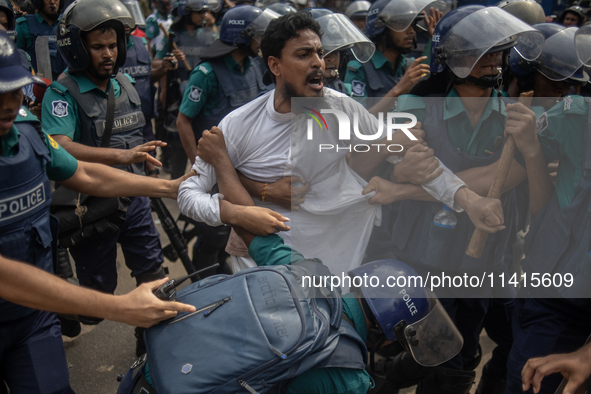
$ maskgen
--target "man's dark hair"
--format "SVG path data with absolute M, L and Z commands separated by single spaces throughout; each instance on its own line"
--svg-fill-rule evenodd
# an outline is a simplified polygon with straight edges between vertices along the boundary
M 318 23 L 308 11 L 301 11 L 300 12 L 287 14 L 270 22 L 261 40 L 261 51 L 265 64 L 268 68 L 268 57 L 273 56 L 280 59 L 281 52 L 288 40 L 299 37 L 299 32 L 303 30 L 311 30 L 321 38 L 322 36 L 322 31 Z

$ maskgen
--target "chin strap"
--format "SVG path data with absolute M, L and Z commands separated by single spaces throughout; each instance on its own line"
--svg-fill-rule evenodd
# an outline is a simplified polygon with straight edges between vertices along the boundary
M 455 77 L 454 84 L 458 85 L 467 82 L 469 82 L 477 86 L 488 88 L 497 88 L 502 85 L 502 75 L 500 71 L 497 75 L 488 75 L 478 78 L 471 76 L 465 78 L 461 78 Z
M 384 335 L 379 328 L 375 327 L 368 330 L 368 343 L 371 344 L 370 357 L 369 356 L 370 369 L 371 373 L 376 375 L 380 377 L 385 377 L 385 373 L 376 371 L 375 364 L 375 355 L 376 351 L 380 348 L 386 339 Z

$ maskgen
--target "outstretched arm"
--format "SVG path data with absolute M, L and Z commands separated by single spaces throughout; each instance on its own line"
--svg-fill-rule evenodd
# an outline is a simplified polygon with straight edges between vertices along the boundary
M 148 327 L 167 319 L 174 317 L 178 311 L 193 312 L 195 307 L 177 302 L 167 302 L 160 300 L 151 292 L 169 279 L 161 280 L 143 284 L 126 295 L 116 296 L 73 285 L 36 267 L 0 256 L 0 297 L 7 300 L 27 307 L 59 313 L 78 315 L 88 315 L 125 323 L 133 326 Z
M 182 181 L 195 174 L 194 170 L 184 176 L 175 180 L 167 180 L 136 175 L 104 165 L 79 161 L 77 170 L 72 177 L 59 183 L 65 186 L 79 192 L 90 195 L 101 197 L 119 197 L 123 196 L 127 197 L 140 196 L 168 198 L 176 199 L 179 187 Z

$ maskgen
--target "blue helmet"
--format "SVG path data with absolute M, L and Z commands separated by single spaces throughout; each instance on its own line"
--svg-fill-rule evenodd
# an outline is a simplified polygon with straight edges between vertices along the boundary
M 85 41 L 82 36 L 82 32 L 90 32 L 106 22 L 113 22 L 117 35 L 118 54 L 113 72 L 114 75 L 126 60 L 127 43 L 124 26 L 135 26 L 135 21 L 125 5 L 118 0 L 103 0 L 96 2 L 89 0 L 76 0 L 66 8 L 57 28 L 57 37 L 60 53 L 68 65 L 68 70 L 72 72 L 83 71 L 90 65 L 90 55 Z
M 545 39 L 545 43 L 541 54 L 537 59 L 530 61 L 523 58 L 516 49 L 512 49 L 510 56 L 510 62 L 511 70 L 516 76 L 520 77 L 531 75 L 536 71 L 553 81 L 562 81 L 566 80 L 572 84 L 580 85 L 584 84 L 589 80 L 589 76 L 583 71 L 583 64 L 577 55 L 575 48 L 575 36 L 578 30 L 576 27 L 566 27 L 561 25 L 548 23 L 541 23 L 532 26 L 544 34 Z M 591 52 L 587 57 L 591 57 Z
M 394 341 L 398 341 L 411 352 L 418 363 L 425 366 L 433 366 L 438 365 L 454 357 L 460 350 L 463 344 L 463 339 L 434 294 L 430 293 L 423 285 L 422 279 L 415 270 L 400 261 L 388 259 L 375 261 L 359 266 L 348 273 L 352 277 L 353 291 L 370 310 L 365 312 L 369 319 L 374 321 L 385 338 Z M 372 282 L 372 277 L 378 277 L 379 283 Z
M 253 38 L 260 42 L 262 36 L 270 21 L 281 16 L 268 8 L 264 11 L 257 7 L 249 5 L 240 5 L 232 8 L 225 13 L 221 23 L 220 36 L 220 41 L 226 44 L 235 46 L 242 44 L 248 44 Z
M 24 66 L 19 52 L 15 46 L 14 40 L 5 32 L 0 30 L 0 93 L 6 93 L 20 89 L 32 83 L 42 86 L 47 86 L 39 77 L 32 75 L 30 71 Z
M 316 7 L 312 8 L 306 8 L 301 11 L 304 11 L 309 12 L 312 16 L 313 18 L 317 20 L 319 18 L 327 15 L 334 14 L 334 12 L 326 8 L 319 8 Z
M 527 60 L 534 60 L 541 52 L 545 41 L 542 33 L 505 11 L 497 7 L 486 7 L 479 5 L 468 5 L 454 10 L 445 15 L 436 25 L 432 40 L 430 70 L 432 74 L 442 73 L 448 66 L 459 79 L 467 78 L 475 65 L 481 57 L 488 53 L 494 53 L 509 49 L 514 46 Z
M 351 2 L 344 12 L 347 17 L 351 19 L 356 18 L 366 18 L 368 12 L 371 7 L 372 3 L 368 1 L 364 0 L 356 0 Z

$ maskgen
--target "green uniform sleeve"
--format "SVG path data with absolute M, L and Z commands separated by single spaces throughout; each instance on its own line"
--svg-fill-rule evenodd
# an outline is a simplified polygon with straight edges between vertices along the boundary
M 155 57 L 159 59 L 163 59 L 166 55 L 168 46 L 168 39 L 165 37 L 163 37 L 159 44 L 159 48 L 156 48 L 156 52 Z
M 307 371 L 296 378 L 289 387 L 288 394 L 366 394 L 372 385 L 372 381 L 367 371 L 343 368 L 318 368 Z
M 183 114 L 190 118 L 195 118 L 200 114 L 207 102 L 217 99 L 213 95 L 218 93 L 218 82 L 210 64 L 206 62 L 201 64 L 191 72 L 188 83 L 184 93 L 182 102 L 179 111 Z
M 292 250 L 290 246 L 285 245 L 283 240 L 279 235 L 274 234 L 263 237 L 256 236 L 249 246 L 249 255 L 251 256 L 258 266 L 288 265 L 290 264 L 305 260 L 304 256 L 295 250 Z
M 17 18 L 16 23 L 15 29 L 16 35 L 16 47 L 20 49 L 25 50 L 29 49 L 32 45 L 32 41 L 28 24 L 26 17 L 20 17 L 22 18 Z
M 426 108 L 425 102 L 422 97 L 413 95 L 403 95 L 398 98 L 397 112 L 406 112 L 414 114 L 419 122 L 423 123 L 425 118 Z
M 361 63 L 356 60 L 351 60 L 347 65 L 347 70 L 345 76 L 344 83 L 351 85 L 352 97 L 367 97 L 366 84 L 366 74 Z
M 75 101 L 63 86 L 57 82 L 53 82 L 47 90 L 44 97 L 42 105 L 42 109 L 43 127 L 46 133 L 50 135 L 65 135 L 69 137 L 74 141 L 80 141 L 80 132 L 77 117 L 77 106 Z
M 49 179 L 58 182 L 66 180 L 72 177 L 76 171 L 78 166 L 78 161 L 64 149 L 50 136 L 46 134 L 45 139 L 46 145 L 49 151 L 52 161 L 46 165 L 46 169 Z

